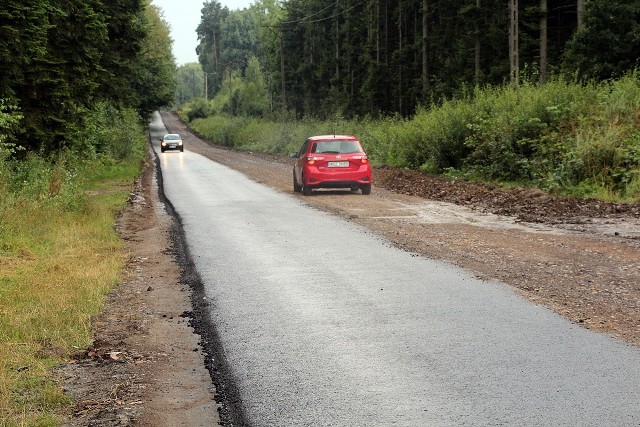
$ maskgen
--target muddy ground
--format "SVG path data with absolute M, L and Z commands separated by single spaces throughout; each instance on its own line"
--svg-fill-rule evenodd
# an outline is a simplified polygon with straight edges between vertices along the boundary
M 388 239 L 393 244 L 417 255 L 440 259 L 468 269 L 483 279 L 502 281 L 536 304 L 544 305 L 577 324 L 640 347 L 640 204 L 611 204 L 598 201 L 561 198 L 531 189 L 503 189 L 495 186 L 427 176 L 413 171 L 384 168 L 374 169 L 374 190 L 370 196 L 339 191 L 320 191 L 309 197 L 292 193 L 291 159 L 223 149 L 192 135 L 175 115 L 162 113 L 167 129 L 187 136 L 185 154 L 166 152 L 160 156 L 198 153 L 240 171 L 256 181 L 273 187 L 314 206 L 353 221 Z M 192 288 L 180 240 L 179 228 L 158 191 L 154 162 L 161 159 L 150 153 L 148 168 L 134 189 L 129 206 L 119 219 L 118 230 L 131 255 L 126 276 L 109 297 L 106 311 L 93 321 L 94 346 L 77 354 L 58 371 L 65 388 L 76 401 L 65 426 L 187 426 L 238 425 L 225 392 L 225 377 L 211 361 L 214 353 L 193 330 L 198 330 L 197 290 Z

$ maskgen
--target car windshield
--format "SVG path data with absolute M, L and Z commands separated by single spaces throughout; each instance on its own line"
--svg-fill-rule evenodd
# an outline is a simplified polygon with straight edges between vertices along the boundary
M 330 141 L 322 141 L 316 142 L 312 148 L 312 153 L 325 154 L 348 154 L 357 153 L 361 152 L 359 145 L 356 141 L 348 140 L 334 140 Z
M 179 135 L 175 134 L 167 134 L 164 139 L 167 140 L 179 140 L 181 139 Z

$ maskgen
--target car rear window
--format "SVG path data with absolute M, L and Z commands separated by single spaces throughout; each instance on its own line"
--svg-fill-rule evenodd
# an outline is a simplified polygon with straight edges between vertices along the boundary
M 312 148 L 312 153 L 316 153 L 320 154 L 324 153 L 329 154 L 344 154 L 357 153 L 361 152 L 359 145 L 356 141 L 348 140 L 332 140 L 330 141 L 322 141 L 316 142 Z

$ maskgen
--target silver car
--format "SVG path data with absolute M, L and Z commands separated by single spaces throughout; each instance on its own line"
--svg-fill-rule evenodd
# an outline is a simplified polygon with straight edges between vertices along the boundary
M 165 152 L 167 150 L 175 150 L 184 151 L 183 138 L 178 134 L 166 134 L 160 139 L 161 147 L 161 152 Z

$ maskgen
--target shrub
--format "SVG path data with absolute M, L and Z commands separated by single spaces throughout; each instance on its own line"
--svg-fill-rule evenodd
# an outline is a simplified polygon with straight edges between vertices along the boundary
M 194 101 L 188 104 L 185 109 L 186 114 L 189 121 L 192 121 L 197 119 L 204 118 L 208 116 L 208 104 L 206 100 L 202 98 L 199 98 Z

